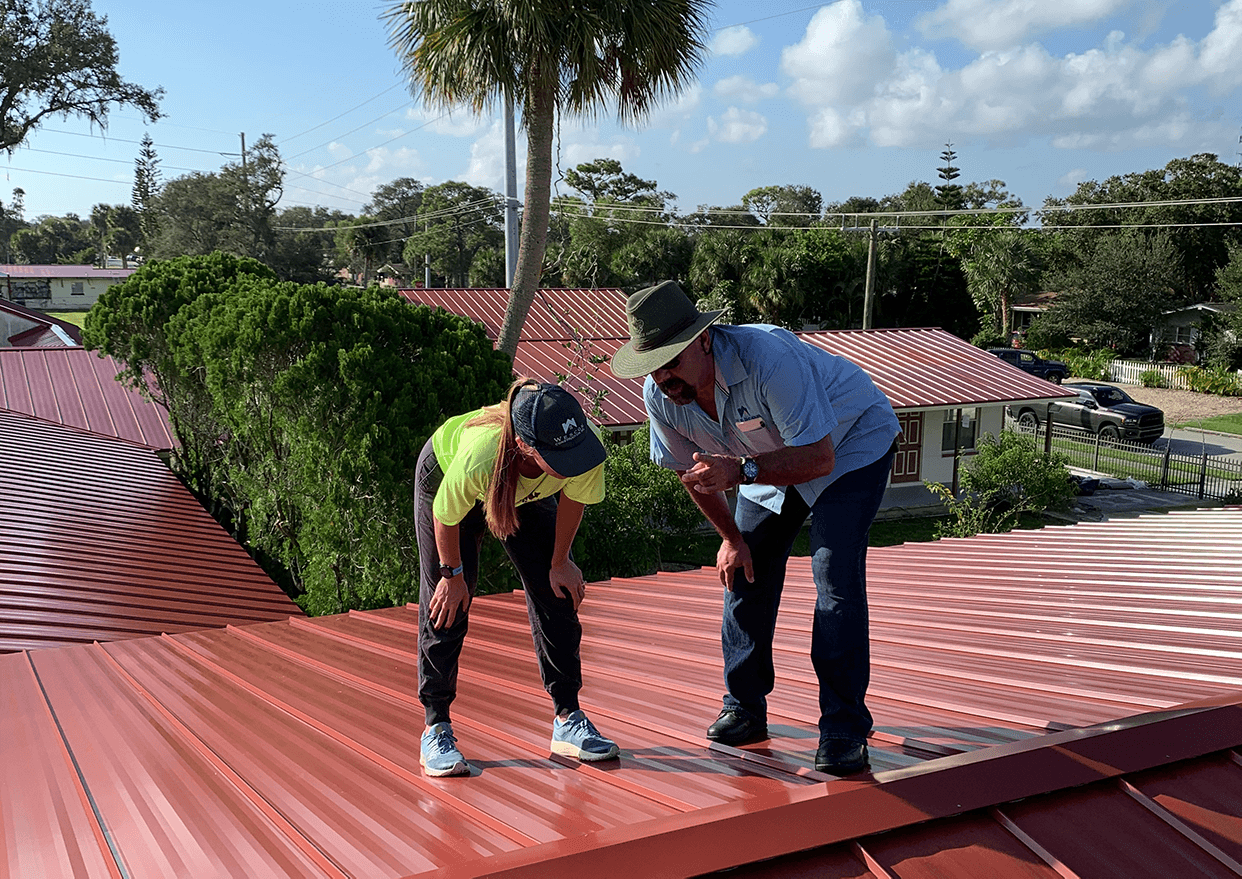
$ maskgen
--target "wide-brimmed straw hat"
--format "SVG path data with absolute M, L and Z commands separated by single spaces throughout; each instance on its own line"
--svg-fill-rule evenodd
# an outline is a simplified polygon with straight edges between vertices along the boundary
M 674 281 L 668 280 L 636 292 L 627 300 L 626 311 L 630 332 L 630 341 L 623 345 L 612 358 L 610 366 L 612 373 L 619 378 L 634 378 L 646 375 L 658 369 L 678 355 L 707 327 L 722 318 L 723 311 L 701 312 Z

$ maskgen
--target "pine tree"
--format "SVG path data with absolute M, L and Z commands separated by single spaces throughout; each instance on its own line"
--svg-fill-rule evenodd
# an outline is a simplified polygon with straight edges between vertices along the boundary
M 943 209 L 954 210 L 961 210 L 964 206 L 963 188 L 959 185 L 951 182 L 960 175 L 960 169 L 952 165 L 957 155 L 951 148 L 953 143 L 945 143 L 946 148 L 940 155 L 940 159 L 944 164 L 938 168 L 938 176 L 945 182 L 935 187 L 937 201 Z
M 135 175 L 131 199 L 132 207 L 138 212 L 142 246 L 145 250 L 158 234 L 158 217 L 155 208 L 155 202 L 162 188 L 159 169 L 159 158 L 155 150 L 152 138 L 147 132 L 142 139 L 139 155 L 135 162 Z

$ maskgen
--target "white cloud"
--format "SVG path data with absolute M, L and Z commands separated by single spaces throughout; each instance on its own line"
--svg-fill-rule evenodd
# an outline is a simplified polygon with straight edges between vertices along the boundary
M 865 20 L 860 0 L 841 0 L 817 11 L 808 24 L 803 41 L 782 50 L 781 69 L 794 80 L 790 93 L 809 104 L 818 105 L 865 100 L 873 94 L 877 83 L 892 75 L 896 57 L 891 36 L 882 18 L 877 15 Z
M 982 51 L 1007 48 L 1022 44 L 1038 35 L 1057 30 L 1079 27 L 1103 20 L 1127 6 L 1132 5 L 1133 0 L 998 0 L 949 0 L 942 7 L 918 17 L 917 26 L 929 38 L 955 38 L 967 46 Z
M 719 30 L 709 49 L 713 54 L 734 57 L 743 55 L 758 43 L 758 38 L 750 29 L 743 25 L 739 25 Z
M 451 109 L 447 111 L 433 109 L 420 105 L 407 110 L 406 117 L 419 126 L 437 134 L 458 137 L 472 137 L 485 130 L 494 120 L 502 115 L 499 109 L 491 115 L 477 114 L 471 109 L 464 106 Z
M 1242 84 L 1242 0 L 1231 0 L 1218 10 L 1213 31 L 1197 41 L 1181 35 L 1151 48 L 1114 31 L 1099 45 L 1055 56 L 1037 43 L 986 51 L 956 69 L 944 69 L 934 54 L 916 47 L 899 53 L 882 18 L 864 16 L 860 0 L 839 0 L 815 14 L 802 39 L 782 52 L 782 69 L 792 80 L 788 91 L 807 108 L 810 146 L 823 148 L 868 141 L 881 146 L 927 147 L 952 139 L 977 137 L 998 145 L 1045 138 L 1057 146 L 1120 148 L 1127 142 L 1199 148 L 1206 138 L 1205 119 L 1193 120 L 1187 89 L 1202 87 L 1227 95 Z M 1072 10 L 1060 2 L 1036 16 L 1034 4 L 1000 3 L 1014 15 L 1045 22 L 1072 18 Z M 940 12 L 967 10 L 975 0 L 950 0 Z M 1099 12 L 1106 4 L 1099 0 L 1085 4 Z
M 707 119 L 708 132 L 713 140 L 728 143 L 751 143 L 763 136 L 767 129 L 767 120 L 759 113 L 730 106 L 719 119 L 711 117 Z
M 713 93 L 717 96 L 725 99 L 751 103 L 776 96 L 781 88 L 775 83 L 759 84 L 744 75 L 736 75 L 718 81 L 713 88 Z

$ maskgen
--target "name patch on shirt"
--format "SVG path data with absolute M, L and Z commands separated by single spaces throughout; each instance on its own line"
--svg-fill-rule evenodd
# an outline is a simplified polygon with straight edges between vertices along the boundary
M 735 425 L 737 429 L 744 432 L 748 432 L 764 428 L 765 426 L 762 417 L 756 417 L 747 420 L 736 422 Z

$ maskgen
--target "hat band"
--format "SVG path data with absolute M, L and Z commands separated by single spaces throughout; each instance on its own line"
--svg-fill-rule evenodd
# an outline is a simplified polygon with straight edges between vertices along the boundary
M 689 315 L 680 322 L 672 327 L 667 329 L 650 339 L 645 339 L 634 346 L 636 351 L 644 352 L 662 347 L 671 339 L 675 337 L 688 327 L 692 326 L 702 315 L 696 310 L 693 314 Z

